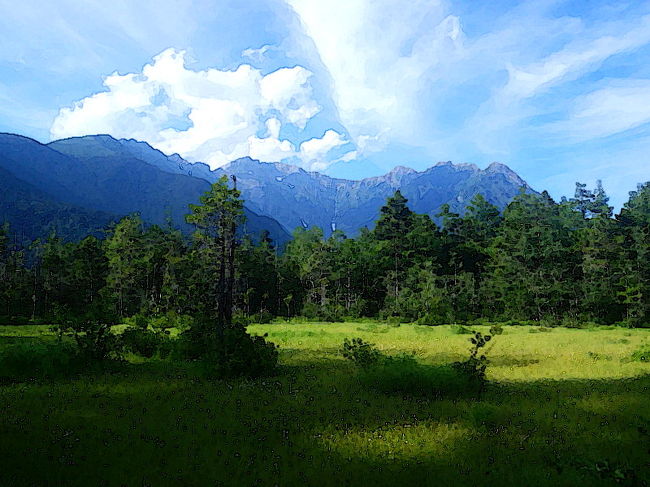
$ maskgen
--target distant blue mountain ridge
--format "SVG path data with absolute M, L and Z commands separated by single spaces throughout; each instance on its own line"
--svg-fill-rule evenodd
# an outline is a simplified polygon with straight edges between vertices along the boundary
M 11 191 L 0 191 L 0 222 L 9 221 L 14 233 L 20 234 L 25 240 L 43 237 L 53 230 L 66 239 L 76 239 L 87 234 L 97 234 L 110 223 L 128 214 L 139 213 L 145 223 L 164 225 L 168 220 L 187 233 L 193 228 L 185 222 L 185 216 L 189 211 L 188 204 L 199 202 L 199 197 L 210 188 L 209 181 L 158 167 L 153 161 L 160 153 L 149 147 L 141 153 L 124 150 L 121 142 L 107 136 L 85 137 L 71 144 L 62 141 L 60 149 L 70 149 L 70 154 L 66 150 L 58 151 L 59 144 L 42 144 L 32 139 L 12 134 L 0 134 L 0 188 L 10 185 Z M 263 230 L 268 230 L 274 240 L 280 244 L 286 242 L 290 237 L 283 227 L 272 218 L 252 212 L 249 208 L 245 208 L 246 222 L 244 232 L 257 239 Z M 35 216 L 33 208 L 39 208 L 39 213 Z M 48 208 L 57 210 L 47 212 Z
M 522 188 L 533 191 L 517 174 L 503 164 L 493 163 L 483 171 L 473 164 L 439 163 L 421 172 L 401 166 L 382 176 L 357 180 L 339 179 L 286 164 L 261 162 L 247 158 L 239 159 L 213 171 L 205 164 L 188 162 L 177 154 L 169 156 L 143 142 L 102 135 L 68 138 L 45 144 L 17 135 L 0 133 L 0 169 L 11 175 L 14 185 L 24 185 L 34 191 L 23 191 L 21 198 L 35 198 L 65 206 L 82 221 L 104 223 L 109 214 L 118 217 L 138 211 L 145 222 L 163 224 L 169 217 L 180 229 L 189 230 L 184 218 L 190 203 L 195 203 L 210 184 L 224 175 L 234 175 L 245 202 L 247 221 L 246 232 L 254 236 L 266 229 L 278 243 L 286 242 L 295 227 L 320 226 L 328 236 L 336 228 L 353 237 L 363 227 L 372 227 L 385 200 L 399 188 L 413 211 L 435 217 L 443 203 L 449 204 L 452 210 L 461 213 L 472 198 L 479 193 L 502 210 Z M 0 199 L 0 220 L 4 209 L 17 203 L 4 194 Z M 24 217 L 9 217 L 10 223 L 24 226 Z

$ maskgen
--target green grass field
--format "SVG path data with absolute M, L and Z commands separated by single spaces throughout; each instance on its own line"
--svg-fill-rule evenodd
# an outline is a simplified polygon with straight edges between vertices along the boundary
M 650 363 L 629 360 L 634 351 L 650 344 L 650 330 L 602 329 L 553 329 L 545 333 L 530 327 L 509 327 L 489 345 L 488 390 L 481 399 L 434 399 L 425 393 L 414 396 L 380 393 L 363 386 L 357 379 L 357 370 L 337 353 L 345 337 L 361 337 L 389 354 L 414 351 L 422 364 L 447 363 L 467 357 L 469 335 L 453 334 L 451 327 L 391 326 L 379 323 L 346 323 L 342 324 L 275 324 L 250 326 L 250 333 L 265 334 L 280 346 L 282 367 L 279 376 L 255 380 L 212 381 L 201 379 L 189 365 L 154 360 L 128 364 L 117 371 L 46 383 L 21 383 L 0 385 L 0 485 L 137 485 L 517 485 L 645 485 L 650 476 Z M 49 340 L 47 327 L 0 327 L 0 346 L 19 340 Z

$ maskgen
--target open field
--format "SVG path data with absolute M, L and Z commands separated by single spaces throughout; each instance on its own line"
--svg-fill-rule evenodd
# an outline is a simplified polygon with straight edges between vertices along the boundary
M 453 333 L 452 327 L 392 326 L 379 323 L 344 323 L 340 324 L 274 324 L 249 326 L 250 333 L 265 334 L 280 346 L 282 369 L 277 377 L 255 380 L 209 381 L 198 377 L 190 365 L 154 360 L 129 364 L 115 372 L 45 383 L 23 383 L 0 385 L 0 485 L 427 485 L 643 485 L 650 477 L 650 363 L 628 360 L 634 351 L 650 343 L 650 331 L 600 328 L 582 330 L 509 327 L 490 344 L 489 388 L 481 400 L 463 398 L 435 399 L 423 393 L 414 397 L 374 392 L 358 382 L 355 368 L 337 353 L 345 337 L 362 337 L 389 354 L 415 351 L 420 362 L 434 365 L 466 358 L 469 335 Z M 17 340 L 48 340 L 47 327 L 0 327 L 0 345 Z

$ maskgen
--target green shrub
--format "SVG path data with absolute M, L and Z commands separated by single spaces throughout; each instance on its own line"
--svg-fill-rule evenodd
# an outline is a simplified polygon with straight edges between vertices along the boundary
M 147 328 L 149 324 L 149 319 L 145 314 L 140 313 L 124 319 L 123 322 L 127 327 L 132 328 L 130 327 L 137 328 Z
M 212 352 L 215 347 L 212 343 L 216 338 L 216 332 L 205 325 L 205 321 L 200 321 L 187 330 L 183 331 L 174 342 L 172 353 L 173 358 L 193 361 L 198 360 Z
M 500 335 L 504 333 L 504 329 L 502 325 L 500 324 L 495 324 L 490 327 L 489 331 L 492 336 Z
M 613 324 L 618 327 L 629 328 L 650 328 L 650 322 L 643 322 L 638 319 L 634 319 L 630 318 L 631 319 L 625 319 Z
M 193 318 L 188 315 L 183 315 L 171 311 L 161 315 L 149 316 L 139 313 L 129 318 L 124 319 L 124 323 L 129 327 L 145 329 L 149 327 L 158 330 L 177 329 L 181 332 L 190 328 L 193 322 Z
M 2 315 L 0 318 L 0 326 L 7 326 L 36 325 L 40 325 L 47 324 L 47 322 L 41 319 L 32 319 L 31 317 L 19 316 L 8 316 Z
M 471 329 L 466 327 L 462 325 L 453 325 L 450 327 L 450 331 L 454 334 L 461 335 L 472 334 L 474 333 Z
M 466 320 L 465 324 L 469 326 L 483 326 L 492 324 L 488 321 L 482 318 L 473 318 L 475 319 L 470 319 Z
M 321 307 L 319 313 L 319 317 L 322 321 L 331 322 L 345 322 L 345 313 L 346 311 L 344 307 L 340 305 L 333 305 L 331 304 L 326 306 Z
M 219 377 L 227 377 L 240 376 L 255 377 L 273 374 L 277 369 L 279 353 L 275 344 L 266 340 L 267 334 L 260 336 L 252 336 L 242 329 L 238 328 L 226 329 L 217 352 L 207 357 L 208 371 Z
M 394 327 L 400 327 L 402 322 L 406 320 L 401 319 L 403 318 L 402 317 L 396 316 L 388 316 L 385 320 L 387 325 Z
M 487 357 L 484 353 L 480 353 L 481 349 L 485 348 L 492 338 L 492 335 L 485 335 L 476 331 L 470 341 L 472 345 L 470 349 L 470 357 L 464 361 L 452 363 L 452 367 L 462 375 L 465 380 L 469 383 L 471 389 L 476 388 L 480 396 L 487 383 L 486 376 L 486 370 L 488 363 Z
M 536 321 L 534 320 L 508 320 L 501 323 L 504 326 L 545 326 L 552 327 L 557 326 L 557 322 L 552 320 L 545 319 L 545 320 Z
M 232 324 L 235 326 L 246 327 L 253 323 L 252 318 L 243 311 L 237 311 L 233 313 L 232 320 Z
M 366 367 L 378 363 L 383 356 L 381 352 L 372 344 L 367 342 L 360 338 L 352 338 L 351 340 L 345 337 L 343 345 L 340 351 L 343 357 L 362 367 Z
M 614 330 L 619 328 L 613 325 L 602 325 L 592 322 L 584 322 L 584 328 L 589 331 L 605 331 Z
M 234 326 L 245 327 L 252 324 L 267 324 L 272 322 L 274 318 L 272 314 L 264 310 L 260 312 L 248 315 L 243 312 L 239 311 L 233 314 L 232 322 Z
M 7 381 L 34 379 L 49 379 L 73 374 L 83 369 L 83 363 L 76 347 L 72 344 L 59 341 L 49 343 L 29 341 L 21 341 L 0 350 L 0 380 Z
M 582 329 L 587 328 L 596 324 L 584 322 L 576 318 L 570 317 L 565 317 L 560 320 L 559 325 L 563 327 L 575 329 Z
M 326 322 L 345 322 L 346 310 L 343 306 L 334 304 L 327 304 L 322 306 L 311 302 L 306 302 L 303 306 L 301 313 L 303 317 L 307 319 L 307 321 L 314 321 L 314 320 Z
M 363 317 L 369 315 L 370 311 L 367 301 L 361 298 L 356 298 L 352 303 L 345 311 L 346 318 L 345 321 L 353 321 L 358 319 L 362 319 Z
M 647 485 L 638 477 L 634 469 L 627 466 L 606 460 L 602 460 L 591 464 L 583 464 L 582 469 L 598 478 L 612 482 L 612 484 L 627 486 Z
M 232 327 L 225 329 L 220 335 L 215 324 L 208 320 L 201 320 L 188 330 L 183 333 L 175 343 L 174 352 L 177 357 L 182 359 L 199 361 L 207 377 L 226 377 L 243 376 L 254 377 L 273 374 L 277 369 L 279 353 L 275 344 L 266 340 L 267 334 L 260 336 L 250 336 L 243 327 Z
M 587 354 L 588 357 L 596 361 L 601 360 L 612 360 L 612 356 L 589 351 Z
M 161 358 L 165 358 L 170 352 L 171 347 L 169 333 L 167 330 L 157 332 L 148 328 L 128 327 L 120 336 L 124 350 L 146 358 L 152 358 L 157 352 Z
M 75 341 L 79 350 L 80 355 L 85 362 L 99 362 L 111 359 L 122 359 L 122 340 L 112 332 L 110 324 L 93 320 L 82 318 L 67 318 L 65 322 L 60 323 L 54 327 L 60 336 L 71 336 Z
M 467 360 L 459 362 L 455 362 L 450 366 L 457 372 L 469 383 L 481 389 L 486 381 L 486 373 L 487 361 L 484 355 L 479 357 L 471 357 Z
M 417 318 L 416 323 L 420 325 L 431 326 L 436 326 L 445 324 L 446 318 L 435 313 L 427 313 Z
M 471 340 L 474 345 L 467 361 L 450 364 L 433 366 L 419 364 L 413 354 L 402 354 L 395 356 L 384 355 L 370 343 L 364 342 L 361 338 L 345 339 L 341 351 L 343 356 L 359 366 L 358 376 L 361 383 L 378 391 L 388 393 L 401 393 L 411 395 L 432 395 L 438 397 L 480 394 L 485 384 L 485 371 L 487 360 L 484 355 L 478 356 L 478 352 L 492 337 L 476 333 Z
M 179 314 L 171 311 L 162 315 L 154 316 L 149 319 L 149 326 L 156 330 L 166 330 L 174 328 L 181 332 L 190 328 L 194 321 L 192 317 L 188 315 Z
M 313 320 L 320 319 L 319 306 L 312 302 L 308 301 L 304 303 L 301 311 L 301 315 L 308 320 Z

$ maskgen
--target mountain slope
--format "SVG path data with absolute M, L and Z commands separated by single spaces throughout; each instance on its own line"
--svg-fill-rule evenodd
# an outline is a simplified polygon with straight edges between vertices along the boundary
M 429 215 L 434 219 L 442 204 L 448 203 L 453 211 L 463 213 L 467 204 L 478 193 L 502 210 L 523 186 L 526 191 L 533 191 L 525 182 L 505 165 L 493 162 L 485 171 L 472 164 L 462 164 L 440 163 L 422 172 L 400 166 L 383 176 L 353 181 L 333 178 L 317 173 L 311 173 L 295 167 L 277 163 L 262 163 L 248 159 L 239 159 L 222 168 L 226 173 L 236 175 L 243 196 L 254 211 L 271 215 L 289 230 L 299 226 L 320 226 L 328 233 L 337 228 L 349 235 L 354 235 L 364 226 L 371 228 L 378 217 L 381 206 L 398 188 L 408 200 L 412 211 Z
M 0 222 L 9 222 L 11 226 L 11 232 L 22 244 L 26 244 L 38 238 L 45 238 L 53 231 L 65 240 L 79 240 L 89 235 L 100 237 L 104 235 L 104 231 L 112 222 L 117 221 L 119 217 L 102 212 L 85 209 L 57 201 L 50 196 L 29 183 L 15 177 L 5 169 L 0 168 Z
M 299 226 L 320 226 L 327 236 L 336 228 L 353 237 L 363 226 L 372 227 L 385 200 L 399 188 L 409 200 L 409 205 L 414 211 L 435 217 L 443 204 L 448 203 L 453 211 L 462 213 L 470 200 L 478 193 L 501 209 L 524 187 L 526 191 L 533 191 L 520 177 L 503 164 L 495 163 L 483 170 L 472 164 L 453 164 L 445 161 L 421 172 L 400 166 L 385 175 L 356 181 L 334 178 L 281 163 L 264 163 L 244 157 L 214 171 L 203 163 L 189 163 L 177 155 L 167 156 L 146 143 L 128 139 L 117 140 L 107 135 L 77 137 L 53 142 L 47 145 L 16 136 L 0 135 L 0 157 L 6 160 L 3 166 L 15 175 L 65 203 L 119 215 L 139 211 L 147 222 L 163 223 L 169 214 L 176 225 L 186 228 L 184 221 L 188 203 L 195 202 L 211 183 L 226 174 L 235 176 L 247 208 L 249 233 L 256 234 L 262 229 L 269 229 L 276 240 L 285 241 L 292 230 Z
M 266 163 L 246 158 L 240 159 L 214 171 L 202 163 L 189 163 L 177 155 L 167 156 L 145 143 L 132 140 L 116 140 L 108 136 L 87 136 L 52 142 L 49 146 L 67 154 L 83 158 L 107 157 L 127 159 L 136 158 L 171 174 L 190 176 L 212 182 L 225 174 L 235 175 L 247 206 L 256 213 L 274 218 L 289 232 L 298 227 L 320 226 L 328 234 L 339 228 L 349 235 L 355 235 L 363 226 L 372 227 L 385 200 L 399 188 L 409 200 L 409 205 L 415 212 L 429 214 L 433 219 L 443 204 L 448 203 L 453 211 L 463 213 L 466 205 L 479 192 L 502 210 L 523 186 L 527 191 L 533 191 L 519 176 L 503 164 L 493 163 L 483 171 L 473 164 L 453 164 L 445 161 L 421 172 L 399 166 L 386 175 L 354 181 L 335 178 L 282 163 Z
M 117 153 L 101 149 L 103 145 L 111 147 L 119 142 L 108 136 L 84 137 L 82 151 L 63 153 L 55 148 L 71 148 L 63 144 L 43 145 L 31 139 L 9 134 L 0 134 L 0 167 L 17 179 L 26 182 L 54 201 L 73 206 L 120 216 L 136 212 L 148 223 L 163 224 L 170 217 L 174 224 L 187 232 L 192 228 L 183 220 L 188 211 L 188 204 L 198 202 L 200 195 L 209 189 L 209 184 L 206 180 L 163 170 L 137 157 L 130 150 Z M 260 216 L 246 208 L 247 227 L 252 235 L 258 235 L 262 229 L 268 229 L 275 240 L 281 243 L 288 239 L 288 235 L 280 225 L 271 218 Z
M 97 135 L 93 136 L 73 137 L 52 142 L 46 145 L 59 152 L 79 159 L 98 158 L 106 159 L 119 158 L 133 158 L 147 163 L 169 173 L 198 177 L 212 182 L 216 179 L 211 175 L 210 168 L 203 163 L 193 164 L 186 161 L 177 154 L 168 156 L 146 143 L 132 139 L 116 139 L 108 135 Z

